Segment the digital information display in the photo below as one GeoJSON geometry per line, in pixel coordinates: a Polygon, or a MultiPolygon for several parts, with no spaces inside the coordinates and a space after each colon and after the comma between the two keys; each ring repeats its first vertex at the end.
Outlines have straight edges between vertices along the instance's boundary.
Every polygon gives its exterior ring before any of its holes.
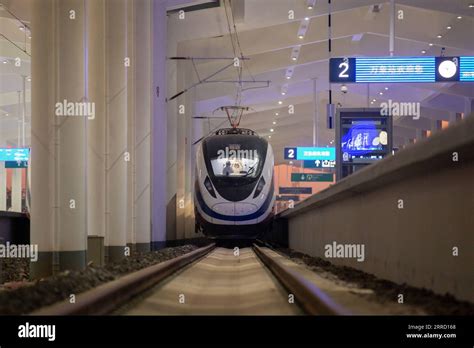
{"type": "Polygon", "coordinates": [[[30,149],[28,148],[0,148],[0,161],[15,161],[13,162],[22,161],[28,161],[29,159],[30,149]]]}
{"type": "Polygon", "coordinates": [[[336,178],[339,180],[374,162],[383,158],[392,153],[392,117],[385,115],[381,115],[379,108],[341,109],[338,110],[336,117],[336,178]]]}
{"type": "Polygon", "coordinates": [[[381,151],[385,151],[388,144],[388,135],[386,129],[378,127],[379,122],[371,120],[363,121],[354,122],[354,123],[348,127],[342,129],[341,148],[343,155],[343,161],[347,162],[352,157],[370,154],[381,151]]]}
{"type": "Polygon", "coordinates": [[[336,157],[335,152],[335,147],[286,147],[284,150],[284,158],[288,160],[311,160],[313,161],[318,160],[322,161],[326,160],[330,161],[334,161],[336,157]]]}
{"type": "Polygon", "coordinates": [[[410,83],[421,82],[425,83],[444,82],[474,82],[474,57],[360,57],[356,58],[330,58],[330,82],[335,83],[394,83],[401,82],[410,83]]]}
{"type": "Polygon", "coordinates": [[[463,82],[474,82],[474,57],[460,57],[460,81],[463,82]]]}

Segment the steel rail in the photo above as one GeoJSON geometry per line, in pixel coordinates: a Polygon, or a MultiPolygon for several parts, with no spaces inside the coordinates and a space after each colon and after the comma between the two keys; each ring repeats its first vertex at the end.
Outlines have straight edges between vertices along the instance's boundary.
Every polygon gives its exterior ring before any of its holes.
{"type": "Polygon", "coordinates": [[[290,269],[277,260],[262,248],[254,244],[253,248],[256,254],[261,260],[271,271],[278,280],[294,295],[296,300],[306,312],[311,315],[350,315],[350,312],[338,304],[331,298],[314,284],[309,281],[296,272],[290,269]]]}
{"type": "Polygon", "coordinates": [[[157,284],[172,274],[189,264],[201,258],[214,249],[215,244],[211,244],[175,258],[143,269],[124,276],[120,278],[104,284],[78,295],[74,304],[67,300],[42,308],[29,314],[34,316],[67,315],[104,315],[113,311],[122,305],[126,304],[130,299],[157,284]]]}

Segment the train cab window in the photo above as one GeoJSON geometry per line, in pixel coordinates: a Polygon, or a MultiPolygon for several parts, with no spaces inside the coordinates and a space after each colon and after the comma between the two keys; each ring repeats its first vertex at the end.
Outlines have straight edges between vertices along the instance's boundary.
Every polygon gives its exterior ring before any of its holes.
{"type": "Polygon", "coordinates": [[[205,144],[205,148],[206,164],[209,165],[212,173],[215,178],[255,178],[259,177],[266,153],[266,143],[259,138],[254,136],[247,136],[237,135],[235,136],[229,136],[217,137],[208,140],[205,144]]]}

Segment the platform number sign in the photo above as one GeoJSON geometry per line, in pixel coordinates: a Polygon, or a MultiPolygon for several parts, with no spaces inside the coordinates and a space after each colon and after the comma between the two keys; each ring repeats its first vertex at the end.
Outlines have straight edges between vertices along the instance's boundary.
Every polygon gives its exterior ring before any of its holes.
{"type": "Polygon", "coordinates": [[[330,60],[330,81],[333,82],[338,83],[351,82],[355,82],[355,58],[334,58],[330,60]]]}
{"type": "Polygon", "coordinates": [[[289,160],[296,160],[297,156],[296,158],[297,152],[297,148],[295,147],[285,147],[284,150],[284,159],[289,160]]]}

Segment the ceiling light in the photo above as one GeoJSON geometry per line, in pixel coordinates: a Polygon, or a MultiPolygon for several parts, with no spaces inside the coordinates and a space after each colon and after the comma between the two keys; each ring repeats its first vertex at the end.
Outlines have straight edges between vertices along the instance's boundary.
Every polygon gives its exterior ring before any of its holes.
{"type": "Polygon", "coordinates": [[[280,104],[284,103],[282,101],[278,101],[278,104],[282,105],[280,104]]]}
{"type": "Polygon", "coordinates": [[[304,19],[305,21],[309,21],[310,18],[309,17],[305,17],[304,19]]]}
{"type": "Polygon", "coordinates": [[[313,6],[312,5],[308,5],[307,8],[308,10],[312,10],[313,8],[313,6]]]}
{"type": "Polygon", "coordinates": [[[28,38],[31,39],[32,37],[33,36],[29,35],[28,38]]]}
{"type": "Polygon", "coordinates": [[[372,101],[369,103],[373,105],[375,103],[372,101]]]}
{"type": "Polygon", "coordinates": [[[469,8],[474,8],[474,4],[469,4],[469,8]]]}
{"type": "Polygon", "coordinates": [[[437,35],[437,38],[442,38],[442,35],[437,35]]]}
{"type": "Polygon", "coordinates": [[[274,132],[274,129],[272,128],[271,127],[270,132],[274,132]]]}
{"type": "Polygon", "coordinates": [[[421,52],[422,54],[426,54],[426,50],[422,50],[421,52]]]}
{"type": "Polygon", "coordinates": [[[298,37],[299,39],[303,39],[305,37],[303,35],[299,35],[298,37]]]}
{"type": "Polygon", "coordinates": [[[433,45],[433,43],[429,43],[429,46],[432,47],[433,45]]]}
{"type": "Polygon", "coordinates": [[[268,138],[271,139],[271,135],[269,135],[268,138]]]}
{"type": "Polygon", "coordinates": [[[296,57],[292,57],[292,60],[295,61],[298,59],[296,57]]]}
{"type": "Polygon", "coordinates": [[[24,31],[25,30],[24,26],[20,26],[19,29],[20,31],[24,31]]]}
{"type": "Polygon", "coordinates": [[[458,18],[459,20],[462,19],[462,16],[457,16],[457,20],[458,18]]]}
{"type": "Polygon", "coordinates": [[[291,76],[286,76],[286,79],[291,79],[291,76]]]}
{"type": "Polygon", "coordinates": [[[292,165],[293,163],[293,161],[290,161],[289,164],[292,165]]]}
{"type": "Polygon", "coordinates": [[[376,99],[371,100],[374,102],[376,102],[376,99]]]}
{"type": "Polygon", "coordinates": [[[27,80],[29,82],[31,82],[31,77],[28,77],[27,80]]]}
{"type": "Polygon", "coordinates": [[[286,92],[281,92],[281,95],[286,95],[286,92]]]}
{"type": "Polygon", "coordinates": [[[5,113],[5,116],[9,116],[9,113],[5,113]]]}
{"type": "Polygon", "coordinates": [[[452,28],[452,26],[447,26],[446,28],[447,30],[451,30],[452,28]]]}
{"type": "Polygon", "coordinates": [[[279,114],[280,113],[276,112],[275,115],[278,116],[279,114]]]}
{"type": "Polygon", "coordinates": [[[3,64],[7,64],[8,62],[8,60],[4,60],[3,63],[3,64]]]}
{"type": "Polygon", "coordinates": [[[383,92],[379,92],[379,95],[383,95],[383,92]]]}
{"type": "Polygon", "coordinates": [[[387,90],[390,88],[386,87],[383,89],[387,90]]]}
{"type": "Polygon", "coordinates": [[[273,125],[276,125],[276,121],[273,121],[273,125]]]}

